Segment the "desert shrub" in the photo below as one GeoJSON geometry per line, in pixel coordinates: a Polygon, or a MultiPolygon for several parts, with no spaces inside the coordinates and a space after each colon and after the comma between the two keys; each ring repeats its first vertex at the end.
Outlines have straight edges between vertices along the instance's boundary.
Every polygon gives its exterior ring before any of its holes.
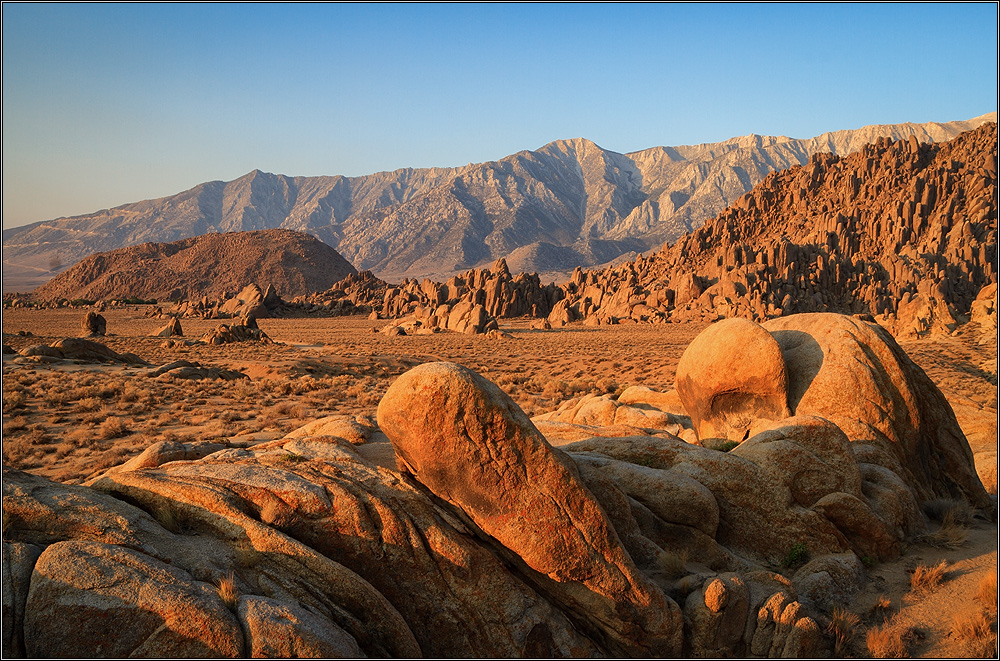
{"type": "Polygon", "coordinates": [[[99,440],[97,432],[91,428],[78,428],[67,434],[65,438],[70,445],[77,448],[85,448],[92,447],[98,444],[99,440]]]}
{"type": "Polygon", "coordinates": [[[855,613],[840,607],[836,607],[832,610],[830,622],[827,628],[827,633],[834,637],[834,654],[837,656],[843,656],[845,651],[848,647],[853,639],[857,628],[860,624],[860,617],[855,613]]]}
{"type": "Polygon", "coordinates": [[[96,397],[86,397],[79,400],[73,408],[73,411],[79,413],[84,413],[99,410],[103,404],[101,399],[96,397]]]}
{"type": "Polygon", "coordinates": [[[914,629],[905,626],[893,619],[885,622],[883,625],[874,627],[868,630],[866,634],[866,644],[868,651],[872,658],[905,658],[909,656],[909,645],[912,641],[914,636],[914,629]]]}
{"type": "Polygon", "coordinates": [[[940,586],[944,579],[947,565],[946,560],[942,560],[935,565],[931,566],[924,564],[920,564],[915,568],[911,577],[911,590],[915,593],[919,594],[932,591],[940,586]]]}
{"type": "Polygon", "coordinates": [[[722,452],[728,452],[733,449],[740,445],[740,441],[726,441],[721,443],[714,448],[715,449],[722,452]]]}
{"type": "Polygon", "coordinates": [[[50,443],[52,440],[51,436],[47,433],[44,427],[37,425],[31,425],[22,437],[26,443],[32,446],[44,445],[50,443]]]}
{"type": "Polygon", "coordinates": [[[122,464],[129,458],[129,453],[125,448],[117,447],[102,455],[94,465],[95,469],[99,470],[108,468],[122,464]]]}
{"type": "Polygon", "coordinates": [[[807,548],[804,543],[799,542],[795,544],[790,548],[783,561],[781,566],[788,568],[796,568],[806,563],[809,558],[809,553],[807,548]]]}
{"type": "Polygon", "coordinates": [[[10,433],[15,433],[26,429],[28,425],[25,416],[18,416],[8,419],[3,425],[3,431],[5,434],[10,433]]]}
{"type": "Polygon", "coordinates": [[[130,433],[130,430],[126,422],[123,418],[116,416],[111,416],[104,420],[100,425],[98,432],[99,437],[106,440],[122,437],[130,433]]]}
{"type": "Polygon", "coordinates": [[[10,388],[5,388],[3,392],[3,411],[5,414],[18,409],[24,408],[26,404],[27,398],[23,391],[10,388]]]}
{"type": "Polygon", "coordinates": [[[675,552],[665,550],[660,552],[657,558],[657,563],[662,571],[672,578],[682,576],[686,573],[686,567],[688,560],[688,554],[686,550],[675,552]]]}

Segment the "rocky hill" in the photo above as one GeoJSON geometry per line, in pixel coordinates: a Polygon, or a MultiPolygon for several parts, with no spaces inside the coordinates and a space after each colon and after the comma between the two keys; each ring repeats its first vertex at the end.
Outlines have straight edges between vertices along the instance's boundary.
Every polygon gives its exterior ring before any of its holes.
{"type": "Polygon", "coordinates": [[[958,317],[967,315],[980,289],[997,279],[997,126],[991,122],[944,144],[922,144],[914,138],[897,142],[883,137],[851,156],[814,155],[809,164],[774,173],[709,223],[656,255],[597,272],[578,271],[565,289],[567,304],[578,317],[593,317],[594,323],[613,323],[621,319],[650,320],[714,319],[733,316],[761,319],[807,311],[835,311],[872,314],[901,335],[953,328],[958,317]]]}
{"type": "Polygon", "coordinates": [[[3,282],[7,291],[30,289],[89,254],[147,242],[173,241],[206,233],[285,228],[309,232],[335,248],[353,264],[388,280],[430,276],[441,279],[506,256],[515,271],[569,272],[573,267],[604,264],[626,254],[644,252],[680,237],[721,211],[772,172],[805,163],[814,153],[848,154],[884,135],[899,140],[915,136],[919,142],[948,140],[997,116],[993,113],[972,120],[944,123],[883,125],[829,133],[809,139],[749,135],[718,143],[673,147],[657,147],[627,154],[614,153],[584,139],[555,141],[535,151],[524,151],[496,161],[457,168],[406,169],[358,177],[291,177],[255,171],[232,182],[211,181],[174,196],[140,202],[81,216],[46,221],[3,231],[3,282]]]}
{"type": "Polygon", "coordinates": [[[296,302],[312,312],[337,309],[339,299],[390,317],[429,314],[438,307],[463,301],[484,306],[490,317],[536,316],[555,326],[582,319],[589,324],[699,320],[739,317],[762,320],[798,312],[827,311],[872,315],[900,336],[949,331],[970,314],[977,295],[997,279],[997,125],[990,122],[947,143],[923,144],[913,138],[901,142],[882,137],[851,156],[815,155],[809,164],[774,173],[707,224],[659,253],[600,270],[577,269],[568,283],[544,285],[534,273],[512,276],[507,261],[499,260],[489,268],[469,270],[442,283],[409,279],[395,286],[371,278],[302,297],[296,302]]]}
{"type": "Polygon", "coordinates": [[[146,243],[92,255],[53,279],[33,293],[36,300],[81,299],[99,300],[131,297],[162,300],[196,299],[204,297],[218,297],[241,290],[249,283],[269,284],[283,296],[295,296],[327,288],[357,270],[332,248],[308,234],[286,230],[274,229],[246,232],[212,233],[169,243],[146,243]]]}

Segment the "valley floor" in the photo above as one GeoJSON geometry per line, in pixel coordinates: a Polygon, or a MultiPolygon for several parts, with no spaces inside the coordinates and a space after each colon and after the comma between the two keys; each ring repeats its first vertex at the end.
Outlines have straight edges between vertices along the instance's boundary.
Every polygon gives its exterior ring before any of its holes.
{"type": "MultiPolygon", "coordinates": [[[[98,339],[117,352],[132,352],[155,366],[180,360],[244,372],[250,380],[188,380],[143,375],[149,368],[88,364],[23,362],[16,354],[3,356],[3,454],[4,464],[66,483],[79,483],[113,465],[120,464],[158,440],[209,440],[233,447],[276,438],[312,420],[336,413],[374,418],[376,407],[393,379],[417,364],[441,360],[457,362],[476,370],[507,392],[530,416],[553,410],[563,401],[588,393],[617,393],[634,384],[660,391],[672,390],[677,360],[705,324],[630,325],[591,327],[573,325],[558,331],[530,330],[528,320],[504,320],[500,327],[510,338],[449,334],[391,337],[375,332],[387,322],[358,317],[258,320],[275,344],[244,343],[215,346],[151,337],[166,320],[146,317],[142,306],[106,311],[108,336],[98,339]]],[[[966,541],[953,550],[915,542],[899,561],[870,568],[868,587],[855,599],[851,609],[866,615],[865,627],[877,624],[872,606],[887,596],[899,624],[908,626],[911,654],[934,657],[966,656],[968,642],[952,634],[953,621],[977,609],[974,596],[984,576],[997,571],[997,522],[976,518],[969,523],[966,541]],[[918,595],[910,590],[910,573],[920,564],[934,564],[943,559],[948,565],[941,586],[918,595]]],[[[993,463],[992,493],[996,494],[997,404],[996,343],[979,344],[974,333],[961,330],[955,335],[900,343],[914,361],[924,369],[952,404],[979,464],[993,463]]],[[[83,310],[4,310],[4,343],[15,350],[79,335],[83,310]]],[[[223,322],[182,318],[184,339],[194,340],[223,322]]],[[[862,627],[842,653],[867,656],[862,627]]]]}

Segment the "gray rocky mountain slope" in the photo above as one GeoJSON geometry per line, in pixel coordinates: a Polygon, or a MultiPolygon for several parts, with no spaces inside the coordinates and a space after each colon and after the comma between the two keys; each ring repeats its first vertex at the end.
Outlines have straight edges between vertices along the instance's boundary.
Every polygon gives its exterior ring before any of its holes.
{"type": "Polygon", "coordinates": [[[621,155],[584,139],[558,140],[533,151],[522,151],[499,160],[456,168],[405,169],[362,176],[291,177],[255,171],[231,182],[211,181],[176,195],[134,203],[81,216],[44,221],[3,231],[4,290],[29,289],[92,253],[147,242],[167,242],[207,233],[280,228],[307,231],[333,247],[358,269],[369,269],[385,279],[431,276],[439,278],[507,256],[514,270],[551,272],[604,263],[674,241],[723,210],[771,172],[806,163],[814,152],[846,155],[884,135],[899,140],[914,135],[921,142],[945,141],[997,117],[995,112],[971,120],[943,123],[880,125],[828,133],[808,139],[751,135],[709,144],[653,148],[621,155]]]}

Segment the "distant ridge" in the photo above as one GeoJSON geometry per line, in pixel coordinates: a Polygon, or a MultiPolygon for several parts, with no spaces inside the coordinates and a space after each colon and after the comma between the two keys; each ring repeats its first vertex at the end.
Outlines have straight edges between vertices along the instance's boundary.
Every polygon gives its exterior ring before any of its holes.
{"type": "Polygon", "coordinates": [[[86,215],[41,222],[3,232],[4,290],[32,288],[89,254],[150,241],[167,242],[207,233],[282,228],[308,232],[336,249],[353,264],[387,279],[430,276],[441,278],[509,256],[524,270],[553,272],[607,263],[627,254],[645,252],[682,237],[718,213],[774,171],[806,163],[813,153],[848,154],[883,136],[903,141],[914,135],[919,142],[943,142],[997,117],[994,112],[963,122],[881,125],[827,133],[808,139],[750,135],[710,144],[652,148],[626,154],[614,153],[584,139],[558,140],[533,151],[522,151],[499,160],[456,168],[406,169],[358,177],[291,177],[254,171],[232,182],[207,182],[177,195],[134,203],[86,215]]]}
{"type": "Polygon", "coordinates": [[[280,296],[290,297],[325,289],[357,270],[333,249],[308,234],[286,230],[264,230],[247,232],[213,233],[169,243],[146,243],[96,254],[88,257],[35,291],[33,297],[39,300],[77,299],[104,300],[134,297],[159,300],[198,299],[204,296],[218,297],[224,292],[235,293],[251,282],[263,287],[271,284],[280,296]]]}

